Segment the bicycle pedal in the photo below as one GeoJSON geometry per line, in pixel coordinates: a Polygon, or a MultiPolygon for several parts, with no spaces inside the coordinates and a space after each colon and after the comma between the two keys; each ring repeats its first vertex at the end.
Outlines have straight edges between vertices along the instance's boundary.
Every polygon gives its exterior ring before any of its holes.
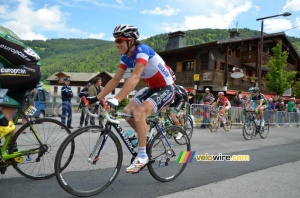
{"type": "Polygon", "coordinates": [[[23,157],[16,157],[15,159],[14,157],[14,161],[17,163],[22,163],[23,161],[23,157]]]}

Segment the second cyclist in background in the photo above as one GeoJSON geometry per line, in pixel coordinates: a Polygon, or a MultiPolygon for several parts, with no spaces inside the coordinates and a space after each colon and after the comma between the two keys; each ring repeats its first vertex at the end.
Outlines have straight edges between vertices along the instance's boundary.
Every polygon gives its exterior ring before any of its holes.
{"type": "MultiPolygon", "coordinates": [[[[252,87],[248,89],[251,94],[250,98],[249,96],[249,101],[246,106],[246,110],[253,110],[258,114],[257,119],[261,119],[260,126],[264,126],[265,121],[264,118],[264,111],[267,107],[267,100],[266,100],[264,95],[263,94],[259,92],[259,88],[257,87],[252,87]]],[[[257,120],[255,120],[256,122],[257,124],[257,120]]]]}
{"type": "MultiPolygon", "coordinates": [[[[179,121],[178,118],[182,117],[184,113],[184,110],[186,102],[188,102],[188,95],[184,87],[179,85],[174,84],[175,92],[174,100],[173,101],[170,105],[169,107],[173,109],[171,111],[170,113],[171,117],[174,122],[175,125],[180,127],[180,123],[182,120],[179,121]]],[[[173,78],[174,82],[176,81],[176,77],[173,71],[170,68],[170,72],[173,78]]],[[[175,136],[177,140],[181,138],[183,134],[179,133],[175,136]]],[[[183,126],[183,123],[182,124],[183,126]]]]}
{"type": "Polygon", "coordinates": [[[226,112],[231,108],[231,104],[227,97],[224,96],[224,92],[219,92],[218,95],[218,97],[215,103],[214,104],[215,108],[219,107],[220,109],[220,113],[222,116],[222,120],[221,127],[223,127],[226,122],[226,112]]]}

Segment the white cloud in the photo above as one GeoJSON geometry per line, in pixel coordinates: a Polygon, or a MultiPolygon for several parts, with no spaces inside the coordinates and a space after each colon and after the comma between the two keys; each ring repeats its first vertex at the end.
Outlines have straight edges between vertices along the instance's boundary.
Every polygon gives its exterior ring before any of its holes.
{"type": "MultiPolygon", "coordinates": [[[[184,17],[182,24],[177,23],[169,24],[165,22],[161,25],[160,29],[162,29],[166,32],[177,30],[184,30],[204,28],[216,28],[225,29],[229,28],[233,21],[237,20],[238,15],[245,12],[249,11],[252,5],[250,0],[242,1],[235,1],[228,4],[228,1],[224,0],[217,1],[205,1],[211,9],[210,11],[203,14],[197,14],[192,15],[188,12],[189,14],[184,17]]],[[[186,4],[187,3],[196,3],[196,1],[191,0],[187,0],[186,4]]],[[[198,13],[200,5],[198,8],[198,13]]],[[[203,1],[200,2],[203,3],[203,1]]],[[[208,9],[203,9],[206,10],[208,9]]],[[[202,13],[202,9],[201,12],[202,13]]]]}
{"type": "Polygon", "coordinates": [[[139,13],[145,14],[154,15],[159,15],[170,16],[178,14],[180,11],[180,9],[175,9],[171,7],[168,5],[167,4],[165,9],[163,9],[159,7],[157,7],[152,10],[144,10],[139,13]]]}
{"type": "Polygon", "coordinates": [[[1,6],[0,11],[0,18],[7,20],[3,24],[3,26],[8,28],[15,32],[21,39],[31,40],[34,39],[45,39],[46,37],[40,34],[34,32],[36,28],[39,31],[69,31],[65,26],[66,21],[67,13],[63,13],[58,6],[46,7],[36,10],[32,6],[32,2],[29,0],[18,0],[19,3],[15,9],[13,9],[8,6],[1,6]]]}
{"type": "Polygon", "coordinates": [[[283,8],[283,11],[300,11],[300,1],[298,0],[287,0],[286,4],[283,8]]]}
{"type": "Polygon", "coordinates": [[[101,33],[97,34],[91,34],[90,33],[89,38],[98,39],[103,39],[105,35],[105,33],[101,33]]]}
{"type": "Polygon", "coordinates": [[[278,19],[272,19],[264,20],[264,32],[270,33],[274,33],[283,31],[288,30],[292,28],[292,25],[290,21],[285,19],[280,19],[280,18],[278,19]]]}

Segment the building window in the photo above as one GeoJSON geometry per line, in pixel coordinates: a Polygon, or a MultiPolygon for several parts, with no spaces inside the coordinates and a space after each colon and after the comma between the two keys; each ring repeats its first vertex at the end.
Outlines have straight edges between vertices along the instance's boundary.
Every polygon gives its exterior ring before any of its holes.
{"type": "Polygon", "coordinates": [[[225,68],[225,63],[221,62],[220,65],[220,70],[224,70],[225,68]]]}
{"type": "Polygon", "coordinates": [[[228,56],[231,56],[232,54],[232,50],[230,49],[228,49],[228,56]]]}
{"type": "Polygon", "coordinates": [[[241,57],[241,48],[237,48],[239,49],[236,49],[235,53],[235,57],[238,59],[242,58],[241,57]]]}
{"type": "Polygon", "coordinates": [[[194,62],[192,61],[186,61],[188,62],[183,62],[183,71],[194,71],[194,62]]]}
{"type": "Polygon", "coordinates": [[[246,75],[248,76],[252,76],[253,72],[252,70],[246,69],[246,75]]]}
{"type": "Polygon", "coordinates": [[[56,86],[54,86],[54,93],[52,94],[57,95],[58,93],[57,94],[58,91],[58,87],[56,86]]]}

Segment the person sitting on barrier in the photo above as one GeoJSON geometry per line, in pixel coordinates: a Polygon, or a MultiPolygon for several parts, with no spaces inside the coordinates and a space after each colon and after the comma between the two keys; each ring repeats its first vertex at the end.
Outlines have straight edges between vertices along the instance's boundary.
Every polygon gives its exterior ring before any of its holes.
{"type": "Polygon", "coordinates": [[[216,102],[214,103],[214,107],[217,108],[217,107],[221,108],[220,111],[221,116],[222,114],[222,118],[221,127],[223,127],[226,122],[226,111],[227,111],[231,108],[231,104],[227,97],[224,96],[224,92],[219,92],[218,94],[218,98],[216,102]]]}
{"type": "Polygon", "coordinates": [[[265,121],[264,118],[264,111],[267,107],[267,102],[264,95],[263,94],[259,92],[259,88],[257,87],[252,87],[248,89],[250,90],[248,91],[252,94],[251,95],[249,99],[249,102],[246,107],[246,110],[255,110],[256,114],[259,114],[259,116],[257,116],[257,120],[259,118],[261,119],[260,126],[264,126],[265,121]]]}
{"type": "Polygon", "coordinates": [[[41,77],[40,68],[40,59],[39,55],[35,52],[28,46],[24,43],[10,30],[1,26],[0,27],[0,41],[1,45],[0,50],[0,89],[8,89],[6,95],[3,99],[3,103],[10,105],[16,106],[16,108],[8,107],[2,107],[0,114],[0,139],[16,129],[16,127],[12,120],[13,115],[15,112],[17,107],[21,104],[27,90],[31,90],[36,87],[41,77]]]}

